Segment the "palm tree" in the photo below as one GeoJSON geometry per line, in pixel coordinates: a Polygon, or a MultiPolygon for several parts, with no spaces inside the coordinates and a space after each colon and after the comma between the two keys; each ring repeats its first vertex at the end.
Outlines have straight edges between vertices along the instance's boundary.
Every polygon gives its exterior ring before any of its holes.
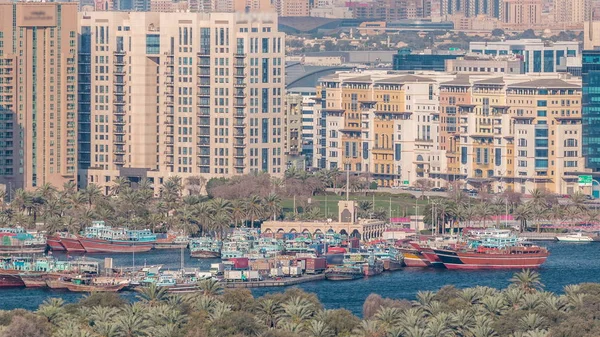
{"type": "Polygon", "coordinates": [[[279,214],[280,216],[281,210],[281,199],[278,195],[274,193],[270,193],[264,200],[264,206],[265,212],[267,212],[272,215],[273,219],[274,222],[279,214]]]}
{"type": "Polygon", "coordinates": [[[159,304],[161,302],[165,301],[168,297],[168,288],[164,287],[157,286],[156,284],[152,283],[147,287],[137,288],[138,293],[136,296],[141,302],[146,303],[150,306],[154,306],[159,304]]]}
{"type": "Polygon", "coordinates": [[[238,227],[238,224],[242,224],[244,220],[246,212],[244,206],[244,202],[241,200],[235,199],[237,200],[232,201],[231,206],[231,216],[232,220],[234,223],[235,227],[238,227]]]}
{"type": "Polygon", "coordinates": [[[523,232],[527,227],[527,222],[533,218],[533,209],[529,203],[524,203],[526,204],[522,204],[517,207],[513,214],[516,220],[518,220],[520,224],[520,232],[523,232]]]}
{"type": "Polygon", "coordinates": [[[133,337],[142,336],[146,335],[146,332],[149,327],[149,323],[145,316],[145,315],[126,314],[124,315],[119,315],[117,318],[117,329],[122,337],[133,337]]]}
{"type": "Polygon", "coordinates": [[[486,227],[486,221],[490,219],[490,218],[493,214],[493,208],[491,204],[487,201],[482,202],[476,206],[476,212],[481,222],[482,219],[483,221],[483,227],[486,227]]]}
{"type": "Polygon", "coordinates": [[[281,306],[283,310],[282,319],[290,323],[299,324],[303,324],[309,320],[315,313],[315,309],[313,304],[306,299],[302,297],[293,297],[281,306]]]}
{"type": "Polygon", "coordinates": [[[520,327],[524,330],[526,331],[533,330],[542,329],[546,327],[546,323],[544,317],[543,317],[538,314],[533,312],[529,312],[519,320],[520,327]]]}
{"type": "Polygon", "coordinates": [[[84,189],[80,191],[82,195],[82,196],[87,203],[88,205],[88,209],[91,209],[95,202],[101,198],[102,194],[100,188],[96,185],[92,183],[93,184],[88,184],[84,189]]]}
{"type": "Polygon", "coordinates": [[[307,330],[308,336],[313,337],[332,337],[335,335],[333,331],[322,321],[314,320],[312,320],[309,325],[307,330]]]}
{"type": "Polygon", "coordinates": [[[386,330],[390,330],[398,326],[402,320],[402,313],[399,308],[391,307],[384,307],[382,306],[377,312],[374,317],[374,320],[378,322],[379,326],[386,330]]]}
{"type": "Polygon", "coordinates": [[[223,287],[219,281],[218,280],[210,279],[205,279],[207,280],[202,280],[198,282],[197,287],[200,292],[205,296],[214,297],[222,294],[223,292],[223,287]]]}
{"type": "Polygon", "coordinates": [[[283,312],[283,309],[280,304],[276,301],[272,299],[266,299],[264,298],[259,300],[256,309],[255,313],[258,319],[266,325],[267,327],[272,328],[276,327],[279,320],[283,312]]]}
{"type": "Polygon", "coordinates": [[[112,182],[112,186],[110,187],[110,191],[111,195],[116,196],[118,196],[125,188],[129,188],[130,186],[130,182],[128,178],[121,176],[117,176],[112,182]]]}
{"type": "Polygon", "coordinates": [[[245,202],[246,215],[250,221],[250,227],[254,227],[254,221],[257,219],[261,219],[264,213],[264,209],[262,204],[262,200],[257,195],[253,195],[246,199],[245,202]]]}
{"type": "Polygon", "coordinates": [[[522,289],[526,292],[534,292],[543,288],[544,286],[541,280],[539,273],[530,269],[526,269],[522,271],[514,274],[514,276],[510,280],[514,286],[518,287],[522,289]]]}

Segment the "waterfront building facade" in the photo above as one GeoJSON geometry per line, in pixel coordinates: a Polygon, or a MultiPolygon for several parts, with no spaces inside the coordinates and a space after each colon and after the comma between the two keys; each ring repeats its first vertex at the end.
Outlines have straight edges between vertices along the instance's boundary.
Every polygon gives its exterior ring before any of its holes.
{"type": "Polygon", "coordinates": [[[83,181],[100,185],[106,193],[116,176],[126,177],[133,181],[148,177],[157,189],[165,178],[172,176],[187,177],[200,175],[208,179],[257,172],[267,172],[276,176],[285,172],[284,137],[284,34],[277,31],[277,17],[273,14],[235,13],[193,13],[93,12],[80,14],[80,122],[79,126],[80,152],[79,174],[83,181]]]}
{"type": "Polygon", "coordinates": [[[9,189],[33,189],[48,183],[59,187],[68,182],[76,182],[77,146],[77,3],[30,3],[0,3],[0,183],[9,189]]]}
{"type": "Polygon", "coordinates": [[[317,94],[321,103],[314,113],[323,115],[327,148],[324,162],[314,162],[315,166],[331,169],[337,167],[349,170],[355,174],[367,174],[381,186],[428,185],[432,187],[445,187],[455,181],[470,187],[496,192],[509,189],[524,193],[537,188],[544,188],[555,193],[571,193],[578,190],[577,172],[583,172],[581,109],[581,82],[566,75],[553,73],[535,76],[516,74],[475,74],[471,75],[439,72],[419,72],[408,74],[371,71],[362,73],[350,72],[336,74],[322,78],[317,94]]]}

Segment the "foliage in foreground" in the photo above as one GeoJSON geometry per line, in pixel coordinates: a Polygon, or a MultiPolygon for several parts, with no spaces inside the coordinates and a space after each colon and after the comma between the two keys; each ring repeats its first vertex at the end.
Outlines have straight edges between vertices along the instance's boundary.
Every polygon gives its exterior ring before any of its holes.
{"type": "Polygon", "coordinates": [[[335,336],[362,337],[586,337],[597,336],[600,328],[600,284],[586,284],[566,286],[562,295],[545,292],[537,272],[526,270],[513,276],[510,287],[502,290],[480,286],[461,290],[448,285],[436,292],[418,292],[415,301],[385,299],[373,293],[364,302],[362,320],[345,309],[325,310],[315,296],[292,287],[283,293],[270,294],[254,299],[248,289],[223,290],[217,282],[204,280],[198,293],[181,296],[168,294],[163,288],[153,287],[139,290],[137,303],[128,303],[116,294],[92,294],[74,304],[66,304],[59,298],[49,298],[34,312],[22,310],[0,311],[0,337],[135,337],[139,336],[166,337],[235,337],[250,336],[273,337],[331,337],[335,336]]]}

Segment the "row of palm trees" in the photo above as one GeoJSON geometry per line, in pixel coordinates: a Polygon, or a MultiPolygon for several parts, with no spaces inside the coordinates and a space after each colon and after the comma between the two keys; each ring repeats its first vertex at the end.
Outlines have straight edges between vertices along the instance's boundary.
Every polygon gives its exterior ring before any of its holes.
{"type": "Polygon", "coordinates": [[[60,190],[48,184],[31,191],[20,189],[12,192],[12,200],[7,202],[6,194],[0,194],[0,223],[31,228],[38,224],[43,224],[45,229],[50,232],[64,231],[77,232],[95,220],[103,220],[109,225],[133,228],[150,228],[156,231],[178,230],[189,234],[201,231],[219,236],[232,225],[238,226],[251,225],[266,219],[277,219],[282,215],[281,198],[276,194],[272,193],[263,198],[255,195],[243,199],[227,200],[220,198],[209,198],[198,193],[192,194],[184,192],[184,183],[179,177],[166,179],[161,187],[159,196],[154,197],[154,188],[149,180],[142,180],[134,185],[126,179],[118,178],[113,182],[108,195],[104,195],[99,187],[91,183],[79,190],[72,184],[65,184],[60,190]]]}
{"type": "Polygon", "coordinates": [[[268,294],[256,299],[247,288],[224,291],[219,281],[207,280],[199,281],[197,293],[182,295],[170,294],[167,289],[152,285],[138,291],[136,303],[127,303],[115,294],[93,294],[74,304],[65,304],[62,299],[52,298],[47,300],[34,312],[16,311],[0,312],[0,335],[15,337],[69,337],[73,336],[82,337],[235,337],[240,336],[289,337],[504,337],[595,336],[600,319],[600,310],[596,304],[600,297],[600,284],[587,284],[566,286],[562,295],[546,292],[538,274],[527,269],[514,275],[509,286],[502,290],[481,286],[461,290],[448,285],[437,292],[425,291],[418,292],[414,301],[384,299],[375,295],[368,296],[364,306],[375,310],[364,311],[362,320],[345,309],[325,310],[314,294],[309,294],[297,289],[289,289],[283,293],[268,294]]]}
{"type": "Polygon", "coordinates": [[[578,193],[572,194],[561,203],[557,197],[543,190],[537,189],[530,192],[529,197],[510,192],[496,195],[483,195],[478,199],[469,198],[461,193],[449,193],[449,197],[434,199],[426,206],[424,211],[425,223],[433,225],[440,233],[448,228],[452,231],[459,226],[469,226],[475,223],[484,227],[490,225],[502,225],[501,216],[510,215],[519,222],[521,231],[527,230],[530,226],[539,231],[542,223],[548,223],[564,225],[589,224],[598,224],[600,217],[600,213],[597,209],[586,204],[587,198],[584,194],[578,193]]]}

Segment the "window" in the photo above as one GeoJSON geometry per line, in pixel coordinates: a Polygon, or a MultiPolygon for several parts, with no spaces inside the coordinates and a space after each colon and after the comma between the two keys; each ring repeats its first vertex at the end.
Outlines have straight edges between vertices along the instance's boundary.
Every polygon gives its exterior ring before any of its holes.
{"type": "Polygon", "coordinates": [[[518,141],[518,146],[521,147],[526,147],[527,145],[527,140],[524,138],[519,138],[518,141]]]}
{"type": "Polygon", "coordinates": [[[467,147],[461,147],[461,163],[463,164],[467,164],[467,147]]]}
{"type": "Polygon", "coordinates": [[[547,111],[545,110],[540,110],[537,112],[537,116],[540,117],[546,117],[547,115],[547,111]]]}
{"type": "Polygon", "coordinates": [[[537,102],[537,106],[540,107],[546,107],[547,105],[547,101],[545,100],[538,100],[537,102]]]}
{"type": "Polygon", "coordinates": [[[160,54],[160,36],[157,34],[147,34],[146,37],[146,53],[149,54],[160,54]]]}
{"type": "Polygon", "coordinates": [[[566,139],[564,142],[564,146],[567,147],[577,147],[578,145],[578,143],[576,139],[575,139],[569,138],[571,139],[566,139]]]}

